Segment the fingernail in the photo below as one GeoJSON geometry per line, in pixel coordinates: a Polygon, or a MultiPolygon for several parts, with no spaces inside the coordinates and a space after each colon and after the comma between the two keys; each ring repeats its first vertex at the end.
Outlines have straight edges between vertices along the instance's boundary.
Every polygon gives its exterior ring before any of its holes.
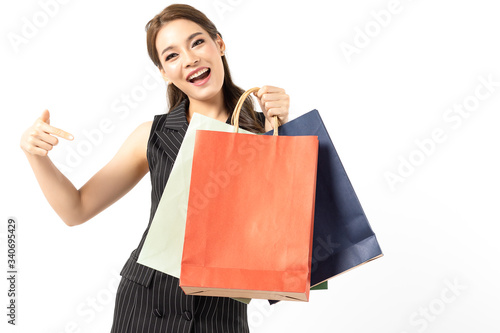
{"type": "Polygon", "coordinates": [[[71,135],[69,135],[69,139],[72,140],[73,140],[74,137],[71,135]]]}

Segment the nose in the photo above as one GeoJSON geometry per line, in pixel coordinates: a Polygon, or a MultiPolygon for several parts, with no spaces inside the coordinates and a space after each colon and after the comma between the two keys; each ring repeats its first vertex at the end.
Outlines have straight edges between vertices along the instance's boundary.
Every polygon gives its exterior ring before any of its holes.
{"type": "Polygon", "coordinates": [[[199,61],[199,57],[193,52],[192,52],[188,50],[188,51],[185,52],[185,57],[184,55],[185,62],[184,66],[186,67],[195,66],[199,61]]]}

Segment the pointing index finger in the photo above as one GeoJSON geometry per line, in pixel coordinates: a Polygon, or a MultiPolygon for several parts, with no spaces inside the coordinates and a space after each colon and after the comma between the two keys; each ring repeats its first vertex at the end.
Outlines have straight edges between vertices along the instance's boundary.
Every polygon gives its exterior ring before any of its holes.
{"type": "Polygon", "coordinates": [[[72,140],[74,139],[73,135],[63,130],[47,124],[45,122],[42,126],[42,129],[46,132],[68,140],[72,140]]]}

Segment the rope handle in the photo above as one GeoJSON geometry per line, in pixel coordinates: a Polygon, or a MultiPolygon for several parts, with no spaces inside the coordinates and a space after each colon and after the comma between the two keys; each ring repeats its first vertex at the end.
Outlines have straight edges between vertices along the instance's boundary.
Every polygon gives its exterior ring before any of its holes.
{"type": "MultiPolygon", "coordinates": [[[[239,99],[237,105],[236,105],[232,115],[231,122],[234,126],[234,133],[238,133],[239,123],[239,118],[240,112],[244,102],[249,95],[254,92],[258,91],[261,88],[257,87],[254,87],[249,89],[243,93],[241,97],[239,99]]],[[[278,136],[278,125],[279,125],[277,116],[273,116],[274,127],[273,136],[278,136]]]]}

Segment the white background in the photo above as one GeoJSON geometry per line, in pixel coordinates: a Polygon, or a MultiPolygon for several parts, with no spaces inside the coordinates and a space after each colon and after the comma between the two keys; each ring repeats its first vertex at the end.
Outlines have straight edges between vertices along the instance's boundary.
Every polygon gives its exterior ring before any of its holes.
{"type": "MultiPolygon", "coordinates": [[[[500,332],[499,272],[498,198],[500,161],[498,157],[500,88],[500,58],[498,9],[494,0],[454,1],[400,0],[390,17],[382,15],[391,5],[391,1],[315,1],[223,0],[190,2],[215,22],[227,45],[227,56],[235,83],[244,88],[266,85],[284,87],[291,98],[290,118],[318,108],[382,248],[385,256],[331,280],[328,291],[312,291],[309,303],[282,302],[271,308],[263,301],[253,301],[249,309],[251,332],[340,332],[344,333],[389,332],[500,332]],[[473,110],[465,117],[445,120],[450,108],[469,102],[473,110]],[[429,144],[434,130],[442,131],[441,142],[429,144]],[[392,187],[386,178],[387,172],[402,177],[392,187]],[[479,77],[496,82],[488,92],[479,77]],[[348,57],[341,49],[348,44],[357,51],[348,57]],[[487,97],[477,100],[476,91],[487,97]],[[423,149],[415,142],[427,142],[423,149]],[[370,37],[360,35],[367,29],[370,37]]],[[[18,219],[18,270],[17,327],[7,325],[7,280],[1,279],[2,326],[9,332],[110,332],[118,275],[130,252],[136,248],[149,220],[150,182],[148,174],[129,194],[87,223],[70,229],[49,206],[19,145],[21,135],[47,107],[51,113],[51,124],[75,135],[74,142],[61,142],[49,155],[53,161],[66,166],[65,174],[78,188],[110,160],[128,135],[140,124],[165,111],[165,86],[154,80],[145,44],[145,24],[171,1],[70,1],[43,10],[48,0],[2,1],[0,10],[1,34],[1,165],[1,256],[5,273],[7,257],[6,236],[8,216],[18,219]],[[96,133],[103,118],[113,127],[100,138],[96,133]],[[124,107],[123,97],[135,93],[134,106],[124,107]],[[143,86],[144,79],[156,88],[147,90],[143,86]],[[95,133],[93,144],[84,133],[95,133]],[[19,45],[11,40],[25,38],[19,45]],[[35,23],[36,30],[26,28],[35,23]]]]}

